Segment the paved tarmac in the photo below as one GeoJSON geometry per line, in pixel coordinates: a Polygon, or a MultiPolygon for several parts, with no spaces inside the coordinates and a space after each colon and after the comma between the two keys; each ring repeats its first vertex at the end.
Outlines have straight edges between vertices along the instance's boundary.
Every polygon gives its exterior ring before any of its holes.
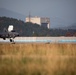
{"type": "MultiPolygon", "coordinates": [[[[16,37],[14,40],[15,43],[76,43],[76,37],[16,37]]],[[[9,39],[3,40],[4,39],[0,39],[0,43],[9,43],[10,42],[9,39]]]]}

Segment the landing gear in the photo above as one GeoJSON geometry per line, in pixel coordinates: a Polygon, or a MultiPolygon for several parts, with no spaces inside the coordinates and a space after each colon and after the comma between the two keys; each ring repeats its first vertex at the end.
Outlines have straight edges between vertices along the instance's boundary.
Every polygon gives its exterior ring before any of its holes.
{"type": "Polygon", "coordinates": [[[13,44],[15,44],[15,43],[13,38],[10,38],[10,42],[13,44]]]}
{"type": "Polygon", "coordinates": [[[6,38],[3,38],[3,40],[6,40],[6,38]]]}

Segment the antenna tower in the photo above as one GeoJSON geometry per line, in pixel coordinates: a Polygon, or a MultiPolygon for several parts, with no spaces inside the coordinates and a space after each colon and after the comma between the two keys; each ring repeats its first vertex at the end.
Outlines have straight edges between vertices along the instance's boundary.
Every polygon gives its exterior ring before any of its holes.
{"type": "Polygon", "coordinates": [[[31,22],[30,19],[31,18],[30,11],[29,13],[29,22],[31,22]]]}

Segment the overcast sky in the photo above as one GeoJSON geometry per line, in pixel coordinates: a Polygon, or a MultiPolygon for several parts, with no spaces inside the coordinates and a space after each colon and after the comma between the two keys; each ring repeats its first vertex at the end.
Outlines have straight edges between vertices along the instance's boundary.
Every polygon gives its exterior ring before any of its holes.
{"type": "Polygon", "coordinates": [[[61,25],[66,25],[64,26],[70,25],[74,23],[76,23],[76,0],[0,0],[0,8],[6,8],[13,11],[17,12],[26,16],[28,16],[29,12],[30,12],[32,16],[36,16],[49,17],[51,20],[51,24],[54,25],[55,24],[56,25],[60,24],[61,25]]]}

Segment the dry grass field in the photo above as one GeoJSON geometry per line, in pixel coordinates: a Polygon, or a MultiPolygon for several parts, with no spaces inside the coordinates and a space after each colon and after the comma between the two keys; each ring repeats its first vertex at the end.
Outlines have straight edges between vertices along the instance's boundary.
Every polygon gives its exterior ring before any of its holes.
{"type": "Polygon", "coordinates": [[[42,44],[37,43],[33,43],[17,44],[8,44],[10,43],[6,44],[0,43],[0,75],[76,75],[76,44],[70,43],[54,43],[46,44],[40,43],[42,44]]]}

